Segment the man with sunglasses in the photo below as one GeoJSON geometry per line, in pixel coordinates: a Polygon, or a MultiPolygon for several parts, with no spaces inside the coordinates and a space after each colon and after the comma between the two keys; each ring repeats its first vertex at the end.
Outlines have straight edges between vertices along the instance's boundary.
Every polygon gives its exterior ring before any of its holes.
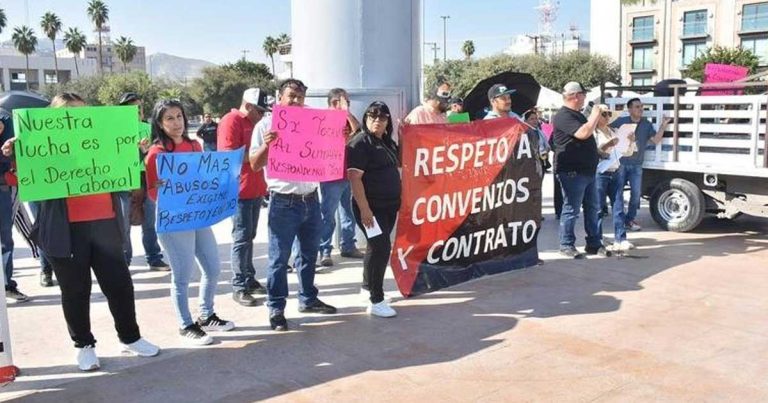
{"type": "MultiPolygon", "coordinates": [[[[293,242],[297,237],[300,253],[294,264],[299,277],[299,311],[305,313],[336,314],[336,308],[323,302],[317,298],[318,291],[314,284],[315,268],[320,240],[320,230],[322,225],[317,182],[299,182],[270,178],[267,171],[266,182],[270,197],[268,213],[268,256],[267,303],[271,328],[276,331],[288,331],[288,324],[284,314],[288,293],[287,270],[293,242]]],[[[252,170],[262,170],[267,164],[270,144],[278,138],[278,133],[271,130],[272,122],[272,115],[267,115],[254,127],[249,155],[252,170]]],[[[307,88],[302,81],[290,78],[282,82],[279,88],[278,105],[283,106],[294,106],[303,107],[307,88]]]]}
{"type": "Polygon", "coordinates": [[[636,124],[635,133],[636,151],[631,156],[621,157],[618,179],[622,186],[628,182],[630,186],[630,198],[624,218],[626,230],[639,231],[643,228],[635,220],[640,205],[642,178],[642,166],[645,150],[649,141],[658,144],[663,140],[663,135],[671,118],[664,118],[657,131],[647,118],[643,117],[643,105],[639,98],[633,98],[628,101],[626,105],[629,115],[617,118],[610,126],[614,128],[618,128],[625,124],[636,124]]]}
{"type": "Polygon", "coordinates": [[[426,98],[423,103],[412,110],[403,120],[403,124],[446,124],[447,120],[446,113],[448,109],[448,105],[451,95],[451,86],[448,82],[443,82],[434,87],[426,94],[426,98]]]}

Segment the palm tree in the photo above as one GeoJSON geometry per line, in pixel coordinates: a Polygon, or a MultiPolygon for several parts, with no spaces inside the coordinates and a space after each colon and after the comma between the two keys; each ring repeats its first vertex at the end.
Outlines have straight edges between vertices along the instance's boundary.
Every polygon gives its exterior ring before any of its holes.
{"type": "Polygon", "coordinates": [[[470,60],[472,55],[475,53],[475,49],[474,42],[471,40],[467,40],[463,43],[462,48],[462,52],[464,53],[466,60],[470,60]]]}
{"type": "Polygon", "coordinates": [[[32,29],[26,26],[22,26],[14,29],[12,36],[12,40],[17,50],[21,53],[25,55],[26,62],[25,79],[27,92],[29,90],[29,82],[30,78],[29,71],[29,60],[28,56],[34,52],[37,44],[37,40],[32,29]]]}
{"type": "Polygon", "coordinates": [[[127,64],[131,62],[134,58],[137,52],[137,48],[133,43],[132,39],[122,36],[121,35],[116,42],[113,47],[118,59],[122,62],[123,66],[123,71],[127,71],[127,64]]]}
{"type": "Polygon", "coordinates": [[[52,41],[55,65],[55,70],[56,80],[58,83],[58,65],[55,45],[55,41],[57,34],[61,31],[62,27],[62,23],[59,17],[55,14],[51,12],[46,12],[43,16],[41,20],[41,27],[45,35],[52,41]]]}
{"type": "Polygon", "coordinates": [[[7,21],[5,13],[6,12],[2,9],[0,9],[0,34],[6,26],[7,21]]]}
{"type": "Polygon", "coordinates": [[[77,75],[79,78],[79,70],[77,60],[79,54],[87,44],[85,35],[81,32],[75,27],[71,27],[64,33],[64,43],[69,52],[70,52],[74,55],[74,59],[76,70],[77,75]]]}
{"type": "Polygon", "coordinates": [[[98,65],[100,74],[103,74],[102,42],[102,37],[101,35],[103,27],[109,18],[108,13],[109,13],[108,6],[100,0],[92,0],[88,3],[87,14],[97,29],[99,35],[98,40],[98,47],[99,61],[98,65]]]}
{"type": "Polygon", "coordinates": [[[267,56],[271,59],[272,69],[272,73],[276,78],[274,59],[274,54],[278,52],[278,49],[280,44],[277,39],[273,38],[271,35],[265,38],[263,45],[263,50],[267,56]]]}
{"type": "Polygon", "coordinates": [[[278,36],[277,40],[280,45],[289,43],[291,42],[291,38],[288,34],[284,33],[283,33],[278,36]]]}

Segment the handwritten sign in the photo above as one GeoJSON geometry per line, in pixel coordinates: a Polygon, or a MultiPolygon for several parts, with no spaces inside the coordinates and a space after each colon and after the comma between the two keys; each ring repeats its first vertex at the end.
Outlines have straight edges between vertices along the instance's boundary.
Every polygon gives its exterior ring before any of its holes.
{"type": "Polygon", "coordinates": [[[466,113],[453,113],[447,116],[448,123],[469,123],[470,121],[469,113],[465,112],[466,113]]]}
{"type": "Polygon", "coordinates": [[[13,111],[14,125],[17,139],[14,150],[16,157],[20,199],[24,201],[36,201],[136,189],[140,187],[140,162],[137,157],[139,137],[136,106],[110,106],[105,107],[50,108],[18,109],[13,111]]]}
{"type": "MultiPolygon", "coordinates": [[[[747,67],[721,64],[707,63],[704,70],[704,83],[717,83],[732,82],[747,77],[749,70],[747,67]]],[[[743,90],[735,89],[715,89],[713,90],[702,90],[702,95],[739,95],[743,94],[743,90]]]]}
{"type": "Polygon", "coordinates": [[[158,176],[165,183],[158,188],[158,204],[156,222],[157,233],[193,230],[207,227],[235,214],[238,198],[239,178],[244,152],[242,148],[237,150],[217,152],[159,153],[156,161],[158,176]]]}
{"type": "Polygon", "coordinates": [[[309,108],[276,106],[273,111],[271,130],[278,132],[278,137],[270,146],[266,173],[269,178],[306,182],[324,182],[343,178],[344,172],[345,139],[344,130],[347,120],[347,112],[342,110],[314,109],[309,108]]]}

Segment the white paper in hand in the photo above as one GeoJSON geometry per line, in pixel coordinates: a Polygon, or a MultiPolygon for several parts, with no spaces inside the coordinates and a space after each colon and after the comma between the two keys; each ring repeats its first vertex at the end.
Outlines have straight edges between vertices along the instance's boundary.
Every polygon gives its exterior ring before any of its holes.
{"type": "Polygon", "coordinates": [[[365,227],[366,235],[368,239],[373,238],[382,234],[382,231],[375,217],[373,217],[373,226],[371,227],[365,227]]]}
{"type": "Polygon", "coordinates": [[[616,130],[616,134],[619,139],[619,141],[615,148],[618,153],[622,155],[626,155],[631,146],[631,143],[628,137],[631,134],[635,132],[637,124],[625,124],[616,130]]]}

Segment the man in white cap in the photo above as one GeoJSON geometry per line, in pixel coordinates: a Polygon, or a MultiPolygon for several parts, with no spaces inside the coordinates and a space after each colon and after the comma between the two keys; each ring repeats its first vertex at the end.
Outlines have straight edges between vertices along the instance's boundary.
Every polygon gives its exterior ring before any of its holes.
{"type": "Polygon", "coordinates": [[[596,182],[596,172],[599,159],[596,141],[593,135],[601,115],[601,108],[593,108],[588,119],[580,111],[585,104],[586,90],[579,82],[569,82],[564,87],[562,92],[564,105],[555,115],[552,122],[554,127],[553,134],[555,153],[555,172],[562,186],[563,202],[559,229],[560,253],[565,256],[577,259],[585,257],[575,247],[574,229],[580,207],[584,206],[584,224],[586,235],[586,251],[588,255],[608,256],[612,254],[603,246],[601,232],[598,228],[599,203],[596,182]]]}
{"type": "Polygon", "coordinates": [[[217,149],[221,151],[234,150],[244,147],[245,152],[240,175],[239,199],[233,220],[231,262],[232,272],[233,300],[244,306],[254,306],[258,304],[252,293],[265,294],[266,290],[255,278],[255,269],[253,265],[253,244],[256,234],[262,200],[267,193],[263,171],[255,171],[251,169],[247,153],[250,147],[253,129],[262,118],[269,108],[267,94],[258,88],[250,88],[244,91],[241,104],[239,109],[233,109],[222,118],[218,126],[217,139],[217,149]]]}

